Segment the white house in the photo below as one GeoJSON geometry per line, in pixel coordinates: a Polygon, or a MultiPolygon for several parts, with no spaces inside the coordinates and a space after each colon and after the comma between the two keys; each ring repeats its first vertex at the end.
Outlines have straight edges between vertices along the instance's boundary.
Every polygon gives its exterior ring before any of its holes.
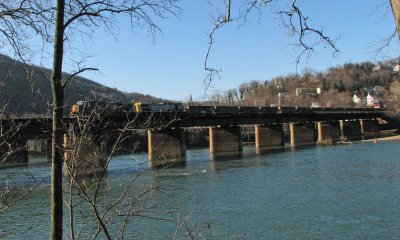
{"type": "Polygon", "coordinates": [[[377,66],[374,66],[372,70],[375,71],[373,72],[380,71],[381,70],[381,66],[379,65],[375,65],[377,66]]]}
{"type": "Polygon", "coordinates": [[[366,103],[367,106],[374,106],[375,101],[378,100],[376,96],[374,96],[369,93],[368,94],[366,98],[367,102],[366,103]]]}
{"type": "Polygon", "coordinates": [[[311,107],[312,108],[320,108],[323,106],[318,102],[312,102],[311,107]]]}
{"type": "Polygon", "coordinates": [[[353,103],[357,104],[361,104],[364,105],[366,103],[367,99],[362,95],[360,95],[354,94],[352,98],[353,103]]]}
{"type": "Polygon", "coordinates": [[[395,64],[393,67],[393,72],[400,72],[400,64],[395,64]]]}

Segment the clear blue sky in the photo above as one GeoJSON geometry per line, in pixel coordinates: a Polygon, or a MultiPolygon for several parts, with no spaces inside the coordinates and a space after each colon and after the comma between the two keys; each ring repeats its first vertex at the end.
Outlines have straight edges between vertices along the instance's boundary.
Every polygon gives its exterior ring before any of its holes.
{"type": "MultiPolygon", "coordinates": [[[[203,64],[208,44],[207,32],[212,28],[210,16],[214,13],[212,7],[204,0],[181,0],[181,6],[183,11],[179,18],[171,17],[165,20],[156,20],[163,31],[163,35],[158,35],[154,44],[145,30],[137,29],[133,34],[128,23],[122,19],[119,23],[120,33],[117,40],[100,31],[95,34],[93,41],[83,46],[76,42],[76,46],[93,56],[87,61],[86,66],[95,66],[101,70],[97,73],[85,73],[84,76],[107,86],[129,92],[133,91],[173,100],[186,100],[191,93],[194,99],[199,99],[203,96],[205,89],[203,82],[206,75],[203,64]]],[[[376,61],[399,56],[399,44],[397,40],[376,59],[374,53],[379,41],[389,36],[395,29],[393,17],[387,0],[298,0],[299,4],[305,15],[309,16],[311,25],[324,30],[325,34],[334,38],[340,35],[341,39],[336,43],[341,53],[333,59],[331,49],[322,47],[308,60],[303,59],[299,67],[299,73],[305,67],[321,70],[348,62],[376,61]],[[382,3],[387,3],[382,7],[378,8],[382,3]]],[[[298,52],[294,51],[290,44],[296,43],[296,39],[287,36],[286,30],[281,28],[274,12],[275,10],[263,12],[259,24],[255,20],[241,27],[234,23],[220,30],[216,36],[216,41],[210,57],[210,65],[222,69],[221,79],[216,79],[207,93],[211,94],[216,91],[224,91],[250,80],[267,80],[277,76],[297,72],[294,62],[298,52]]]]}

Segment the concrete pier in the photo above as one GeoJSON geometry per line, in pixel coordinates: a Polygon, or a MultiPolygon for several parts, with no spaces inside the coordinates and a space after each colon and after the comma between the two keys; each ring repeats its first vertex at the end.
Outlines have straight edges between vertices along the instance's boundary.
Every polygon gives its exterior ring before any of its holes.
{"type": "Polygon", "coordinates": [[[318,136],[318,144],[329,144],[327,145],[333,144],[338,141],[341,136],[341,133],[340,126],[339,122],[327,123],[321,122],[317,122],[318,136]]]}
{"type": "Polygon", "coordinates": [[[358,121],[342,121],[342,124],[341,122],[343,136],[350,140],[361,140],[362,138],[362,133],[360,121],[356,120],[358,121]]]}
{"type": "Polygon", "coordinates": [[[289,124],[290,132],[290,142],[292,147],[304,146],[311,145],[315,145],[316,143],[315,128],[315,124],[313,123],[291,123],[289,124]]]}
{"type": "Polygon", "coordinates": [[[362,132],[363,138],[373,138],[378,137],[380,136],[379,121],[377,120],[360,120],[361,134],[362,132]]]}
{"type": "Polygon", "coordinates": [[[148,130],[148,156],[151,166],[159,168],[162,167],[167,167],[183,165],[185,164],[186,148],[185,141],[185,137],[184,130],[179,128],[173,129],[148,130]]]}
{"type": "Polygon", "coordinates": [[[238,154],[238,153],[242,152],[243,148],[243,144],[241,130],[240,126],[223,126],[221,127],[209,127],[209,133],[210,153],[218,157],[224,155],[238,154]]]}
{"type": "Polygon", "coordinates": [[[282,148],[284,145],[284,140],[283,125],[281,124],[273,124],[269,125],[256,125],[255,128],[255,141],[256,149],[257,153],[258,153],[264,150],[268,150],[282,148]]]}

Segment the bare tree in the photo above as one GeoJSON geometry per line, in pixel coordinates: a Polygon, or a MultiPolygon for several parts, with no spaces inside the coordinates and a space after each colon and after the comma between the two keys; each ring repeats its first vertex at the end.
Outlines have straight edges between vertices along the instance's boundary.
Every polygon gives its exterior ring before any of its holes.
{"type": "MultiPolygon", "coordinates": [[[[125,15],[129,18],[132,27],[140,26],[147,27],[152,34],[160,30],[157,25],[153,20],[153,16],[164,18],[168,14],[175,14],[174,9],[176,9],[175,0],[163,0],[149,1],[145,0],[137,1],[132,0],[114,1],[107,0],[97,1],[87,1],[71,0],[66,2],[62,0],[58,0],[57,5],[55,23],[54,52],[52,81],[53,97],[53,106],[52,163],[52,216],[51,239],[62,239],[62,135],[62,122],[64,98],[64,88],[68,81],[62,78],[62,69],[65,43],[71,35],[78,33],[93,32],[101,25],[112,33],[115,21],[117,15],[125,15]]],[[[87,69],[82,69],[77,72],[82,72],[87,69]]]]}
{"type": "MultiPolygon", "coordinates": [[[[135,113],[132,104],[123,105],[110,103],[88,102],[80,106],[80,114],[74,115],[76,121],[69,126],[68,137],[64,144],[65,170],[68,174],[68,182],[66,188],[67,196],[65,202],[69,210],[69,234],[71,239],[78,239],[84,237],[114,239],[123,239],[128,228],[134,227],[128,223],[140,219],[176,223],[176,229],[170,238],[177,239],[183,235],[190,239],[197,239],[202,237],[209,228],[207,223],[194,226],[190,226],[190,220],[194,210],[184,213],[167,208],[157,210],[148,199],[156,192],[160,192],[160,188],[154,180],[149,175],[147,163],[137,159],[134,154],[139,141],[137,137],[147,132],[142,127],[158,126],[159,122],[151,113],[146,119],[135,113]],[[128,180],[119,182],[116,188],[107,176],[107,168],[115,155],[121,151],[129,154],[136,165],[135,171],[131,174],[128,180]],[[113,198],[106,197],[113,193],[113,198]],[[146,180],[143,185],[143,174],[146,180]],[[119,118],[113,120],[113,116],[119,118]]],[[[164,123],[158,127],[165,127],[177,120],[171,117],[171,120],[164,123]]]]}
{"type": "Polygon", "coordinates": [[[55,7],[51,1],[38,1],[23,0],[18,2],[0,1],[0,32],[3,36],[3,46],[10,46],[17,57],[24,60],[29,51],[29,46],[25,41],[33,33],[42,38],[43,42],[54,42],[53,63],[53,69],[51,79],[53,98],[52,108],[53,112],[52,155],[52,176],[51,239],[62,239],[62,150],[62,138],[63,128],[62,124],[64,101],[64,88],[70,79],[86,70],[95,70],[91,68],[81,68],[64,80],[62,74],[63,58],[66,52],[64,46],[70,40],[71,36],[78,33],[84,35],[96,31],[99,27],[103,27],[113,34],[116,29],[116,16],[125,15],[130,21],[132,28],[141,27],[149,30],[151,34],[161,31],[153,19],[164,18],[170,14],[177,14],[176,0],[142,0],[138,1],[132,0],[112,1],[108,0],[96,1],[84,1],[74,0],[66,1],[58,0],[55,7]],[[54,28],[54,37],[50,36],[54,28]]]}
{"type": "MultiPolygon", "coordinates": [[[[289,9],[279,10],[277,13],[284,28],[288,29],[290,36],[297,36],[297,45],[301,50],[296,60],[296,64],[300,63],[301,59],[304,57],[308,58],[314,51],[317,45],[324,44],[333,50],[333,55],[337,54],[339,51],[335,43],[337,39],[334,39],[328,36],[320,29],[311,25],[309,19],[300,8],[297,0],[292,0],[289,9]]],[[[209,60],[213,44],[215,43],[215,35],[217,31],[226,25],[234,22],[238,22],[241,24],[248,22],[248,18],[253,14],[257,14],[261,17],[263,10],[272,9],[272,6],[279,1],[273,0],[248,0],[238,1],[242,4],[238,9],[234,9],[231,0],[223,0],[223,10],[218,12],[216,17],[214,17],[213,27],[209,34],[208,48],[206,54],[204,62],[204,68],[207,73],[205,80],[206,86],[210,84],[214,78],[219,76],[221,70],[213,67],[209,66],[209,60]],[[238,14],[234,14],[235,10],[237,10],[238,14]]]]}

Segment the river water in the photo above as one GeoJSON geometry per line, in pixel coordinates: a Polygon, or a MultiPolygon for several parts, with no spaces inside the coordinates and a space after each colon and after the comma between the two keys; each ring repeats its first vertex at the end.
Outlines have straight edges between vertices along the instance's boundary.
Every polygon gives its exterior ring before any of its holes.
{"type": "MultiPolygon", "coordinates": [[[[292,150],[288,148],[279,152],[256,154],[253,146],[245,146],[242,156],[223,161],[211,161],[208,149],[187,150],[187,163],[185,167],[171,169],[151,170],[144,172],[134,184],[128,194],[135,196],[150,185],[157,186],[157,190],[150,191],[133,208],[138,212],[125,228],[125,239],[164,239],[173,237],[176,228],[187,218],[188,220],[178,232],[181,237],[190,230],[194,233],[198,230],[207,238],[222,239],[400,239],[400,142],[381,142],[376,144],[372,143],[360,143],[349,145],[321,146],[292,150]]],[[[50,207],[49,192],[50,164],[43,161],[40,157],[32,158],[32,164],[22,167],[0,169],[0,182],[2,186],[15,185],[31,186],[33,179],[41,184],[32,193],[5,212],[0,214],[0,238],[8,237],[12,239],[48,239],[50,220],[49,215],[50,207]]],[[[118,156],[113,159],[109,167],[103,194],[99,206],[118,197],[123,187],[137,172],[137,162],[145,164],[139,166],[139,172],[146,168],[146,154],[137,154],[134,159],[128,155],[118,156]]],[[[96,227],[93,214],[85,202],[76,208],[76,229],[81,229],[81,237],[90,239],[96,227]]],[[[116,236],[122,222],[116,219],[107,223],[111,233],[116,236]]],[[[66,229],[68,229],[68,214],[64,214],[66,229]]],[[[65,236],[69,238],[69,232],[65,229],[65,236]]],[[[103,240],[104,236],[100,234],[98,238],[103,240]]]]}

